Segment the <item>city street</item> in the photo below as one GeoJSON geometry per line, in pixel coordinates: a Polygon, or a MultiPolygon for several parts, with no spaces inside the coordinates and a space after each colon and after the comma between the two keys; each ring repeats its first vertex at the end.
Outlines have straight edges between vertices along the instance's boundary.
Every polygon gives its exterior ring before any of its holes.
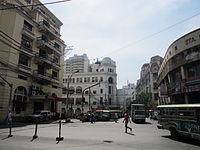
{"type": "Polygon", "coordinates": [[[97,122],[91,125],[89,122],[83,123],[77,120],[73,120],[72,119],[73,123],[62,123],[62,132],[61,137],[65,137],[63,141],[56,141],[56,137],[58,137],[58,123],[44,124],[39,124],[38,129],[38,138],[33,140],[33,136],[35,132],[35,125],[30,125],[21,127],[17,127],[13,128],[12,137],[8,138],[8,128],[4,128],[0,129],[0,150],[62,150],[66,149],[75,150],[114,150],[161,150],[199,150],[200,146],[199,142],[194,140],[186,139],[174,140],[170,138],[168,131],[162,130],[158,130],[156,126],[158,121],[147,120],[147,124],[137,124],[133,123],[129,124],[133,129],[133,131],[128,133],[124,133],[124,125],[121,118],[118,123],[112,122],[97,122]]]}

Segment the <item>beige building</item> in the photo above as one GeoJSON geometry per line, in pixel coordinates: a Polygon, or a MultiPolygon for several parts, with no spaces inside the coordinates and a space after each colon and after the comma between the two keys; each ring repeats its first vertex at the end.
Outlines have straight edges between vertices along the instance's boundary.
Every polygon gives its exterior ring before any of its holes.
{"type": "Polygon", "coordinates": [[[60,28],[63,23],[38,0],[1,0],[0,3],[0,78],[0,121],[4,121],[7,115],[9,109],[13,112],[14,116],[19,117],[30,114],[37,110],[48,110],[59,113],[61,111],[62,91],[62,85],[64,52],[65,44],[60,38],[60,28]],[[34,5],[30,7],[20,7],[26,5],[34,5]],[[13,8],[14,6],[18,6],[17,8],[13,8]]]}
{"type": "Polygon", "coordinates": [[[198,103],[200,102],[200,29],[197,29],[181,37],[172,43],[167,50],[162,64],[158,74],[159,96],[159,103],[162,104],[169,104],[198,103]]]}
{"type": "Polygon", "coordinates": [[[155,107],[157,104],[158,106],[158,88],[157,86],[158,72],[163,60],[163,58],[157,55],[158,56],[155,56],[151,57],[150,63],[146,63],[142,66],[140,74],[140,78],[137,82],[136,88],[136,92],[138,95],[142,93],[149,93],[151,96],[151,103],[150,101],[149,105],[155,107]]]}

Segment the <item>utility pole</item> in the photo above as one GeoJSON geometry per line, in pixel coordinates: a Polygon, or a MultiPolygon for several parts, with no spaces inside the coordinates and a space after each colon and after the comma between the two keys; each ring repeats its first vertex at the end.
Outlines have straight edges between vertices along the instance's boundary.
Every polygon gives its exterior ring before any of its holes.
{"type": "Polygon", "coordinates": [[[82,114],[84,110],[83,109],[84,105],[83,107],[84,98],[85,100],[84,96],[84,92],[88,89],[89,89],[89,110],[91,106],[90,97],[91,99],[90,94],[90,88],[98,85],[100,86],[100,80],[99,82],[86,88],[82,91],[82,114]]]}
{"type": "Polygon", "coordinates": [[[10,89],[9,100],[8,107],[8,111],[11,110],[11,106],[12,96],[13,84],[10,83],[0,75],[0,78],[3,80],[9,85],[10,89]]]}
{"type": "MultiPolygon", "coordinates": [[[[68,107],[69,97],[69,90],[70,92],[69,87],[69,82],[71,82],[71,79],[74,74],[79,72],[79,70],[78,70],[74,72],[70,75],[68,75],[67,84],[67,92],[66,105],[66,111],[68,107]]],[[[71,106],[72,108],[72,103],[71,106]]]]}

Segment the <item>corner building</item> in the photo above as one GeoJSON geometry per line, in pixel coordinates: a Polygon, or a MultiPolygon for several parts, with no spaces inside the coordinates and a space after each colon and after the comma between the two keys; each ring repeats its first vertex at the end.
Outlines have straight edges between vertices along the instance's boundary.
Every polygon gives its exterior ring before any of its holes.
{"type": "Polygon", "coordinates": [[[158,86],[159,84],[159,103],[162,104],[173,104],[190,103],[188,104],[195,103],[199,103],[200,101],[200,29],[197,29],[185,35],[178,39],[170,45],[165,55],[164,60],[159,71],[158,86]]]}
{"type": "Polygon", "coordinates": [[[0,83],[0,121],[5,120],[9,109],[12,111],[15,117],[21,117],[32,113],[37,110],[49,110],[58,114],[61,110],[62,96],[62,82],[63,72],[64,52],[65,44],[60,38],[60,28],[63,23],[38,0],[5,0],[0,2],[0,9],[6,9],[4,10],[0,10],[0,83]],[[11,8],[15,6],[24,6],[27,5],[34,5],[30,7],[23,7],[11,8]],[[12,83],[12,88],[8,85],[12,83]],[[37,4],[40,5],[33,6],[37,4]]]}
{"type": "Polygon", "coordinates": [[[81,113],[85,113],[89,111],[94,111],[98,109],[118,109],[116,96],[117,92],[117,81],[116,66],[116,62],[109,57],[105,57],[102,61],[98,61],[95,63],[90,64],[87,56],[88,55],[84,54],[80,56],[76,55],[66,60],[65,68],[66,68],[63,79],[63,83],[66,89],[63,93],[63,98],[67,98],[66,103],[62,105],[62,110],[66,112],[68,116],[73,115],[78,115],[81,113]],[[73,91],[67,96],[67,91],[73,91]],[[85,100],[82,100],[84,96],[85,100]],[[73,61],[76,60],[76,63],[73,61]],[[100,81],[100,85],[98,84],[100,81]]]}

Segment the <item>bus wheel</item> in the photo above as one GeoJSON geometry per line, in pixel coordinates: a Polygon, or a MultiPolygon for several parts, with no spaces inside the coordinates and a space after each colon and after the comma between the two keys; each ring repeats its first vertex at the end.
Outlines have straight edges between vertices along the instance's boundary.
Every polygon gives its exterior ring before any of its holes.
{"type": "Polygon", "coordinates": [[[178,133],[175,128],[170,128],[170,133],[172,138],[177,138],[178,137],[178,133]]]}

